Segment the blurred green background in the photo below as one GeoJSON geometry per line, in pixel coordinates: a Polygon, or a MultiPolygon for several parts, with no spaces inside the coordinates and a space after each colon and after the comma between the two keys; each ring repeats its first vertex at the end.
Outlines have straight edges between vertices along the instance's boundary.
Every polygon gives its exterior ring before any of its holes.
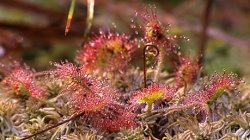
{"type": "MultiPolygon", "coordinates": [[[[48,68],[50,61],[58,61],[66,59],[70,61],[74,61],[74,56],[77,49],[80,48],[83,42],[83,36],[86,25],[86,20],[87,4],[86,0],[78,0],[76,4],[74,15],[70,31],[66,37],[63,35],[70,3],[70,0],[0,0],[0,58],[3,62],[8,57],[20,59],[39,70],[44,70],[48,68]]],[[[183,35],[189,38],[191,41],[178,41],[178,44],[184,53],[195,57],[198,56],[198,49],[202,24],[203,12],[206,4],[206,0],[100,0],[96,0],[95,5],[94,21],[90,34],[95,34],[101,29],[105,31],[109,30],[115,24],[118,32],[124,32],[136,36],[135,31],[130,28],[131,18],[134,18],[136,12],[144,12],[145,7],[149,4],[155,4],[157,8],[158,17],[162,24],[171,24],[170,34],[175,35],[183,35]]],[[[209,38],[206,47],[204,72],[209,73],[216,71],[220,72],[224,70],[231,71],[245,77],[248,82],[250,79],[250,8],[249,0],[213,0],[210,23],[207,33],[209,38]]],[[[139,30],[139,35],[143,34],[139,30]]]]}

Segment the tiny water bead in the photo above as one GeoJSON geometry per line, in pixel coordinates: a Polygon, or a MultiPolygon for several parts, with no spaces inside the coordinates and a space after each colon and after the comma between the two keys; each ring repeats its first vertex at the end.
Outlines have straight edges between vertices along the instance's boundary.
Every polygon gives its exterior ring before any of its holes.
{"type": "Polygon", "coordinates": [[[6,52],[5,48],[1,45],[0,46],[0,57],[3,57],[6,53],[6,52]]]}
{"type": "Polygon", "coordinates": [[[131,23],[134,23],[134,19],[132,18],[130,18],[131,23]]]}
{"type": "Polygon", "coordinates": [[[137,17],[138,16],[138,12],[136,10],[134,16],[137,17]]]}
{"type": "Polygon", "coordinates": [[[100,35],[103,35],[104,33],[101,29],[99,32],[100,35]]]}
{"type": "Polygon", "coordinates": [[[134,24],[132,24],[129,26],[133,29],[137,28],[136,27],[136,25],[134,24]]]}
{"type": "Polygon", "coordinates": [[[113,22],[112,21],[112,26],[115,30],[117,27],[117,25],[113,22]]]}
{"type": "MultiPolygon", "coordinates": [[[[130,27],[133,31],[135,35],[139,35],[139,32],[142,28],[142,26],[136,23],[135,24],[135,20],[136,19],[132,18],[130,20],[131,24],[130,22],[130,27]]],[[[137,14],[138,14],[138,13],[137,12],[137,14]]],[[[135,17],[136,17],[136,16],[135,15],[135,17]]]]}

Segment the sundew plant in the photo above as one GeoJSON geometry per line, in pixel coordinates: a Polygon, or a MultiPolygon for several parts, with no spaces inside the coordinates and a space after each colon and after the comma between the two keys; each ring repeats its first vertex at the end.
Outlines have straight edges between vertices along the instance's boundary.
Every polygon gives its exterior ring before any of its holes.
{"type": "MultiPolygon", "coordinates": [[[[3,77],[1,81],[0,100],[0,140],[23,140],[27,139],[38,140],[97,140],[101,139],[108,140],[155,140],[159,139],[170,140],[186,140],[245,139],[250,138],[250,116],[249,112],[250,88],[235,74],[225,69],[223,73],[214,72],[211,76],[204,74],[199,58],[194,58],[182,53],[182,47],[177,44],[177,40],[189,41],[185,36],[170,35],[171,29],[170,25],[163,25],[157,15],[156,8],[150,6],[143,12],[137,12],[133,22],[132,28],[141,27],[135,34],[124,33],[113,31],[105,31],[89,36],[82,46],[76,53],[74,63],[63,59],[59,62],[50,62],[53,68],[45,71],[36,71],[20,61],[11,60],[1,63],[0,71],[3,77]],[[137,65],[131,63],[135,59],[141,63],[137,65]],[[135,20],[140,21],[137,26],[135,20]],[[138,35],[139,31],[142,36],[138,35]]],[[[72,10],[68,17],[72,18],[72,10]]],[[[69,28],[67,24],[67,33],[69,28]]]]}

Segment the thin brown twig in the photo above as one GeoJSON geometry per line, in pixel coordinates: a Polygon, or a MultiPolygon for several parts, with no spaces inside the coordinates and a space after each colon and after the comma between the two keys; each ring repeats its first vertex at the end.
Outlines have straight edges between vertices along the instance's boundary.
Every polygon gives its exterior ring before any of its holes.
{"type": "Polygon", "coordinates": [[[25,140],[33,137],[43,133],[47,131],[57,127],[72,120],[74,120],[83,115],[84,113],[85,112],[81,112],[81,113],[73,115],[72,117],[68,119],[56,124],[45,129],[31,135],[25,137],[20,140],[25,140]]]}
{"type": "Polygon", "coordinates": [[[147,86],[147,73],[146,58],[147,52],[150,47],[154,48],[156,51],[155,57],[157,57],[159,54],[159,50],[156,45],[150,44],[146,44],[143,49],[143,56],[144,68],[143,66],[144,74],[144,88],[148,87],[147,86]]]}
{"type": "Polygon", "coordinates": [[[210,17],[211,11],[213,0],[207,0],[206,6],[204,10],[203,21],[202,29],[201,34],[200,42],[199,47],[199,62],[200,66],[201,66],[204,60],[207,40],[208,40],[207,30],[210,22],[210,17]]]}

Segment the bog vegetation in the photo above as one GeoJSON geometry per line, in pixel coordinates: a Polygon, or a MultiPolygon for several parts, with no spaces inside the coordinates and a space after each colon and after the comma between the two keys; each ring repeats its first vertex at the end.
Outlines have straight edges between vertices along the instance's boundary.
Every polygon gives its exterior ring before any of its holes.
{"type": "Polygon", "coordinates": [[[227,71],[210,75],[204,75],[202,70],[203,66],[199,59],[181,53],[181,47],[175,42],[179,39],[189,41],[185,36],[170,36],[171,28],[167,25],[162,25],[153,7],[149,7],[148,11],[136,14],[136,20],[141,20],[140,25],[131,25],[142,29],[144,36],[130,35],[114,31],[104,32],[89,37],[82,47],[76,52],[75,63],[64,60],[60,62],[52,62],[53,69],[40,72],[36,71],[20,61],[12,60],[1,63],[1,73],[3,77],[0,94],[0,139],[28,139],[49,140],[60,139],[64,140],[107,139],[127,140],[162,139],[168,140],[175,139],[183,140],[188,139],[248,139],[250,132],[249,126],[250,116],[249,112],[250,88],[236,75],[227,71]],[[142,63],[137,65],[130,63],[136,58],[142,63]],[[139,52],[140,56],[135,56],[139,52]]]}

